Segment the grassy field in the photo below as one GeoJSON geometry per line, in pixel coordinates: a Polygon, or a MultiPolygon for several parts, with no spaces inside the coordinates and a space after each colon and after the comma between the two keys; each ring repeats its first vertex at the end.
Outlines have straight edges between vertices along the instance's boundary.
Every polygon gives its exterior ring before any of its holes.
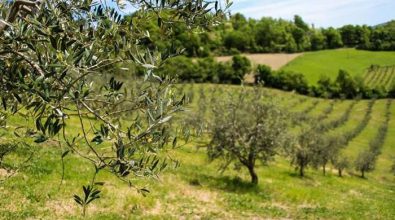
{"type": "MultiPolygon", "coordinates": [[[[218,172],[218,162],[209,163],[204,148],[196,148],[208,142],[208,138],[195,138],[187,145],[172,152],[172,156],[180,160],[181,165],[178,169],[171,168],[164,172],[158,180],[136,179],[135,184],[150,189],[151,193],[144,197],[126,184],[105,172],[99,175],[97,181],[105,181],[102,198],[88,208],[87,219],[244,219],[395,219],[395,176],[389,172],[395,152],[395,140],[392,135],[395,129],[395,117],[391,117],[388,133],[375,171],[367,174],[367,179],[361,179],[353,169],[348,170],[343,178],[336,177],[336,171],[331,169],[327,176],[323,176],[321,171],[308,168],[306,178],[299,177],[287,158],[280,156],[267,166],[259,165],[258,170],[260,181],[258,186],[250,186],[248,173],[245,169],[237,170],[228,170],[222,174],[218,172]]],[[[62,151],[53,143],[31,146],[36,152],[32,160],[18,170],[14,177],[5,181],[0,184],[0,219],[83,219],[80,208],[74,203],[72,195],[81,191],[81,186],[89,183],[93,170],[89,164],[74,155],[66,157],[65,162],[66,171],[64,180],[60,186],[62,167],[60,160],[62,151]]],[[[279,105],[291,108],[292,113],[303,112],[310,117],[321,118],[325,123],[339,118],[354,101],[338,101],[310,98],[274,90],[267,90],[267,95],[279,98],[279,105]]],[[[370,119],[363,131],[345,147],[344,153],[353,158],[360,152],[375,135],[379,125],[383,120],[387,100],[377,100],[373,106],[370,119]]],[[[356,127],[364,116],[369,101],[358,101],[351,111],[350,118],[343,124],[327,133],[345,132],[356,127]]],[[[196,108],[200,90],[204,90],[208,97],[212,96],[215,87],[223,92],[229,91],[235,93],[241,88],[234,86],[206,85],[187,85],[184,91],[194,90],[194,102],[189,108],[196,108]]],[[[24,156],[25,151],[19,151],[5,162],[11,166],[24,156]]],[[[14,118],[14,124],[25,123],[20,118],[14,118]]],[[[395,115],[395,103],[391,107],[391,112],[395,115]]],[[[2,133],[4,138],[11,134],[2,133]]]]}
{"type": "Polygon", "coordinates": [[[352,49],[339,49],[337,50],[327,50],[315,52],[307,52],[285,65],[282,69],[294,71],[305,74],[306,77],[310,84],[316,84],[321,75],[326,75],[333,79],[335,79],[340,68],[346,70],[352,75],[359,75],[362,77],[366,74],[367,70],[371,65],[390,66],[395,65],[395,52],[375,52],[352,49]]]}

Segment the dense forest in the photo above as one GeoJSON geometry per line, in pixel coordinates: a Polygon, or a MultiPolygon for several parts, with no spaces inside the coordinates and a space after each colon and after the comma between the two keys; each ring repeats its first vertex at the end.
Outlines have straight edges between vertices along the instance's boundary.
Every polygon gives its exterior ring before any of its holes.
{"type": "MultiPolygon", "coordinates": [[[[160,36],[155,19],[143,24],[151,33],[151,39],[146,43],[150,43],[161,48],[166,48],[170,46],[185,48],[186,55],[190,57],[205,57],[211,55],[232,55],[240,53],[275,53],[284,52],[289,53],[350,47],[367,50],[391,51],[395,50],[395,21],[375,26],[359,25],[346,25],[340,28],[317,28],[312,25],[307,24],[300,16],[295,15],[294,20],[290,21],[282,19],[276,19],[269,17],[264,17],[259,20],[248,18],[241,14],[235,14],[222,23],[213,28],[208,32],[187,32],[187,27],[181,24],[174,27],[174,33],[172,41],[165,42],[156,36],[160,36]]],[[[133,14],[128,18],[139,15],[133,14]]]]}

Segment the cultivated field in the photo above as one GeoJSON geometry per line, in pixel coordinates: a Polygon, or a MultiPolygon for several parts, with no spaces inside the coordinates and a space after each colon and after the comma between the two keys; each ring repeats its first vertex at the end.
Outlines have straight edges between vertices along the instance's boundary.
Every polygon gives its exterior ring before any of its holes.
{"type": "MultiPolygon", "coordinates": [[[[295,59],[296,58],[302,55],[302,53],[296,53],[294,54],[242,54],[242,55],[247,57],[255,66],[261,64],[263,64],[269,66],[274,70],[278,70],[288,63],[295,59]]],[[[224,62],[232,60],[232,56],[223,56],[221,57],[216,57],[217,61],[224,62]]]]}
{"type": "MultiPolygon", "coordinates": [[[[241,54],[244,56],[248,58],[251,62],[253,67],[255,67],[258,65],[265,65],[269,66],[274,70],[278,70],[293,60],[302,55],[302,53],[296,53],[294,54],[241,54]]],[[[254,83],[255,79],[254,77],[254,73],[249,74],[245,75],[244,80],[247,83],[254,83]]],[[[232,57],[233,56],[223,56],[219,57],[216,57],[216,60],[220,62],[224,62],[231,61],[232,57]]]]}
{"type": "MultiPolygon", "coordinates": [[[[150,189],[151,193],[144,197],[126,184],[104,172],[99,174],[96,181],[105,181],[102,198],[88,207],[87,219],[118,219],[123,218],[136,219],[261,219],[392,219],[395,215],[395,176],[389,172],[395,153],[395,110],[395,103],[390,100],[364,101],[354,101],[330,100],[310,98],[280,91],[265,89],[267,97],[276,97],[279,106],[283,106],[298,118],[292,130],[298,133],[298,127],[310,124],[310,118],[319,119],[320,123],[330,125],[321,135],[341,135],[347,133],[352,134],[342,150],[342,154],[352,159],[369,146],[369,142],[376,137],[379,126],[388,123],[388,130],[374,172],[368,173],[366,179],[359,178],[358,173],[351,168],[346,170],[343,178],[337,177],[337,171],[330,166],[327,176],[323,176],[321,170],[308,169],[305,178],[298,177],[288,158],[280,156],[266,166],[260,165],[257,171],[260,179],[259,186],[253,186],[248,183],[249,177],[246,169],[237,170],[229,169],[222,174],[218,172],[218,162],[209,163],[204,147],[210,139],[204,134],[182,147],[169,153],[180,161],[181,166],[176,169],[170,168],[156,180],[137,179],[134,184],[150,189]],[[385,115],[390,115],[388,122],[385,115]]],[[[54,142],[43,145],[33,145],[38,151],[33,160],[19,169],[13,178],[2,183],[0,193],[0,217],[11,219],[75,219],[82,218],[80,209],[73,200],[72,195],[80,191],[80,186],[90,181],[92,170],[87,162],[73,155],[64,158],[66,171],[62,185],[60,185],[62,167],[60,160],[62,152],[54,142]]],[[[187,108],[196,111],[198,102],[205,100],[208,119],[212,105],[210,101],[211,97],[221,97],[228,92],[235,94],[243,88],[236,86],[207,85],[183,85],[183,90],[194,101],[187,108]]],[[[8,158],[5,163],[11,166],[24,156],[17,153],[12,158],[8,158]]],[[[12,120],[16,124],[25,122],[18,117],[12,120]]],[[[2,132],[3,138],[9,135],[2,132]]]]}
{"type": "Polygon", "coordinates": [[[394,65],[395,61],[395,52],[375,52],[352,49],[340,49],[336,50],[329,50],[314,52],[308,52],[290,62],[281,69],[294,71],[305,75],[310,84],[316,84],[321,75],[326,75],[333,79],[335,79],[338,73],[339,69],[344,69],[354,76],[359,75],[363,77],[371,65],[388,66],[394,65]]]}
{"type": "Polygon", "coordinates": [[[364,76],[364,84],[371,88],[378,88],[382,87],[382,88],[387,90],[390,89],[393,84],[394,79],[395,75],[395,65],[391,66],[377,66],[370,68],[367,70],[365,75],[364,76]]]}

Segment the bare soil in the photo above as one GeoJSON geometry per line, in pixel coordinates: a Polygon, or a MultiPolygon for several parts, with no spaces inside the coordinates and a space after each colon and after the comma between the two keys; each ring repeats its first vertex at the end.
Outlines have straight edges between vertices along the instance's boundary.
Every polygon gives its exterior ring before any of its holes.
{"type": "MultiPolygon", "coordinates": [[[[295,53],[293,54],[242,54],[242,55],[247,57],[254,65],[257,65],[262,64],[270,66],[273,70],[278,70],[282,67],[288,63],[303,54],[301,53],[295,53]]],[[[223,56],[221,57],[216,57],[217,61],[222,62],[230,61],[232,58],[232,56],[223,56]]]]}
{"type": "MultiPolygon", "coordinates": [[[[253,66],[256,66],[262,64],[269,66],[274,70],[278,70],[288,63],[303,54],[302,53],[286,54],[280,53],[276,53],[278,54],[241,54],[246,57],[252,62],[253,66]]],[[[247,83],[253,83],[254,81],[254,73],[249,73],[251,74],[247,74],[244,78],[244,82],[247,83]]],[[[216,60],[220,62],[226,62],[231,60],[233,56],[222,56],[220,57],[216,57],[216,60]]]]}

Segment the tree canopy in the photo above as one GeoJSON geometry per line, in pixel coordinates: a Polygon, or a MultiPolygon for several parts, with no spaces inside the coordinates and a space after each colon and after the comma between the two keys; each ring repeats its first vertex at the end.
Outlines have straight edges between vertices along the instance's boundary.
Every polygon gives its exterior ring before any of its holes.
{"type": "Polygon", "coordinates": [[[63,150],[62,159],[69,153],[74,153],[92,162],[98,172],[104,168],[132,185],[131,179],[141,176],[152,176],[167,166],[167,160],[158,154],[169,143],[176,143],[168,123],[176,112],[181,110],[184,99],[172,91],[171,80],[157,75],[156,70],[166,60],[181,53],[181,49],[174,46],[163,48],[152,47],[150,30],[142,25],[148,20],[156,20],[155,27],[160,30],[156,36],[167,40],[174,32],[174,26],[183,25],[190,31],[197,30],[201,31],[220,21],[228,5],[223,6],[219,2],[170,0],[153,1],[135,0],[126,1],[137,9],[132,19],[125,19],[115,7],[121,6],[121,1],[114,1],[114,6],[101,1],[53,0],[45,1],[17,1],[0,3],[1,20],[0,39],[0,95],[2,107],[1,112],[5,115],[18,114],[34,122],[18,128],[16,135],[34,139],[37,144],[55,139],[63,150]],[[124,82],[113,74],[114,67],[128,64],[132,62],[144,71],[145,79],[137,84],[128,80],[124,82]],[[75,125],[71,126],[71,121],[78,122],[77,131],[75,125]]]}

